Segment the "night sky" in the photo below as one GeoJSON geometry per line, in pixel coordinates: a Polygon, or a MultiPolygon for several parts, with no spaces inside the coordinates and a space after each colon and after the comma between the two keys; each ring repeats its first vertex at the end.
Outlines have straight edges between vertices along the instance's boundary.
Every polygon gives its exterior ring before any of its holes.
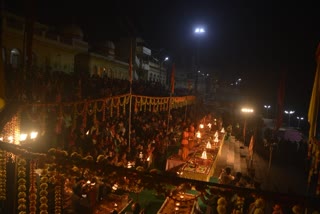
{"type": "MultiPolygon", "coordinates": [[[[241,77],[252,95],[272,105],[276,102],[275,98],[280,75],[284,70],[287,74],[287,80],[285,98],[285,109],[297,109],[301,115],[307,116],[308,108],[316,65],[315,54],[320,37],[320,7],[313,3],[290,1],[267,1],[263,0],[255,1],[241,1],[237,0],[223,1],[195,0],[147,1],[116,1],[112,0],[98,1],[85,1],[37,0],[34,5],[36,17],[40,22],[55,26],[60,26],[75,23],[83,28],[86,40],[95,40],[108,38],[113,39],[119,36],[136,35],[141,36],[155,53],[161,50],[174,59],[178,59],[182,56],[194,53],[195,47],[199,45],[201,63],[219,73],[221,79],[229,79],[241,77]],[[206,28],[206,34],[200,39],[193,34],[193,28],[199,24],[206,28]]],[[[23,1],[15,0],[4,0],[6,8],[23,14],[25,10],[23,1]]]]}

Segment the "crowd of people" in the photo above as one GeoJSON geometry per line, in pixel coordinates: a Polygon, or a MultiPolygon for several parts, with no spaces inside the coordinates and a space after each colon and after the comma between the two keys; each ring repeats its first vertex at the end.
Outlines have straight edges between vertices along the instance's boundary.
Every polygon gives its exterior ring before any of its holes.
{"type": "MultiPolygon", "coordinates": [[[[166,157],[172,153],[177,153],[180,148],[181,138],[183,130],[195,123],[194,116],[194,110],[192,106],[174,109],[171,109],[170,116],[167,111],[151,112],[133,112],[131,120],[131,124],[129,126],[128,112],[112,117],[108,117],[103,121],[100,116],[87,115],[86,123],[83,123],[83,117],[80,115],[76,117],[66,110],[62,116],[55,107],[49,107],[43,115],[43,108],[34,106],[27,114],[22,115],[22,119],[21,124],[29,124],[28,127],[42,127],[37,142],[41,142],[41,147],[34,147],[43,152],[47,151],[51,148],[55,148],[65,150],[68,154],[79,153],[82,157],[91,156],[95,162],[99,158],[103,158],[108,164],[120,167],[128,167],[128,162],[141,169],[146,170],[155,168],[161,170],[165,170],[166,157]]],[[[36,78],[35,84],[30,91],[23,91],[16,97],[29,103],[34,103],[69,102],[84,99],[91,99],[127,93],[128,80],[113,80],[106,78],[92,76],[87,81],[81,81],[81,86],[85,85],[86,89],[79,89],[79,80],[72,79],[69,75],[59,73],[49,77],[46,77],[41,75],[36,78]],[[102,82],[106,83],[105,87],[100,87],[102,82]],[[77,95],[81,92],[81,96],[77,95]]],[[[163,88],[156,83],[133,82],[133,92],[145,95],[165,95],[163,88]]],[[[81,195],[75,193],[77,192],[75,187],[79,181],[73,181],[72,189],[73,201],[78,195],[76,202],[84,201],[81,195]]],[[[69,213],[79,212],[73,202],[73,206],[66,207],[69,213]]],[[[82,208],[81,212],[87,212],[86,206],[77,206],[82,208]]]]}
{"type": "Polygon", "coordinates": [[[203,211],[199,211],[199,213],[212,214],[263,214],[267,213],[278,214],[288,214],[286,213],[295,214],[301,214],[306,213],[315,214],[319,214],[319,211],[311,209],[310,210],[306,210],[301,202],[297,201],[292,203],[279,203],[276,201],[271,200],[267,200],[259,194],[252,193],[246,197],[244,197],[236,193],[229,196],[221,195],[217,188],[211,188],[207,191],[203,191],[200,195],[200,200],[206,204],[206,209],[203,211]]]}
{"type": "MultiPolygon", "coordinates": [[[[100,76],[96,74],[91,75],[88,73],[68,73],[57,71],[53,72],[47,71],[38,71],[27,76],[26,80],[22,80],[19,74],[10,74],[7,78],[6,90],[8,98],[19,99],[30,103],[37,102],[43,103],[60,102],[69,102],[78,101],[86,99],[95,99],[109,97],[129,93],[130,89],[130,84],[128,80],[112,78],[105,76],[100,76]]],[[[132,85],[132,93],[135,94],[149,96],[169,96],[169,91],[162,83],[155,81],[133,80],[132,85]]]]}
{"type": "MultiPolygon", "coordinates": [[[[90,155],[95,160],[102,156],[111,165],[122,167],[127,167],[129,162],[145,169],[155,168],[164,171],[167,157],[181,150],[181,159],[186,160],[188,153],[188,144],[184,143],[184,139],[189,138],[190,132],[194,134],[194,127],[198,127],[198,119],[209,112],[202,112],[203,115],[199,115],[194,106],[188,106],[188,110],[186,107],[171,110],[169,116],[167,112],[136,112],[132,115],[131,124],[129,125],[128,115],[121,115],[117,117],[110,117],[103,121],[96,117],[89,116],[84,127],[82,117],[74,118],[69,114],[63,115],[62,124],[57,128],[58,112],[51,112],[47,120],[46,132],[43,136],[46,141],[47,149],[52,147],[64,149],[70,154],[76,152],[84,157],[90,155]],[[75,119],[75,125],[71,125],[75,119]]],[[[58,72],[54,73],[38,73],[32,81],[28,82],[29,87],[18,87],[12,93],[21,100],[29,102],[68,102],[112,96],[128,93],[130,86],[128,80],[111,79],[107,77],[80,75],[73,75],[58,72]]],[[[254,196],[246,201],[246,208],[237,208],[233,205],[242,198],[237,197],[230,199],[232,206],[227,205],[227,201],[215,193],[214,189],[210,192],[202,192],[200,198],[207,205],[205,213],[243,213],[244,209],[249,213],[255,214],[264,213],[259,211],[264,209],[264,202],[254,196]]],[[[231,169],[226,167],[219,177],[219,183],[238,187],[255,188],[250,177],[238,172],[232,174],[231,169]]],[[[154,82],[148,82],[134,81],[132,87],[134,93],[149,96],[167,96],[168,94],[161,84],[154,82]]],[[[274,206],[274,214],[283,212],[276,212],[279,207],[274,206]]]]}

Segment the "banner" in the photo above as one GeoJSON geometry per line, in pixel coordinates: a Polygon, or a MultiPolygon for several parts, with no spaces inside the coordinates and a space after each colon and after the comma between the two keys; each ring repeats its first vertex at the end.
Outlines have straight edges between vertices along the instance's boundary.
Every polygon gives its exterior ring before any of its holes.
{"type": "Polygon", "coordinates": [[[172,67],[171,78],[171,94],[174,94],[175,82],[175,65],[174,63],[172,67]]]}
{"type": "Polygon", "coordinates": [[[309,108],[308,113],[308,121],[310,126],[309,131],[309,140],[310,140],[314,137],[316,137],[317,122],[319,106],[319,97],[320,93],[319,92],[320,82],[319,77],[320,79],[319,72],[319,63],[320,59],[319,58],[320,46],[319,44],[316,55],[317,65],[314,81],[312,92],[310,100],[309,108]]]}

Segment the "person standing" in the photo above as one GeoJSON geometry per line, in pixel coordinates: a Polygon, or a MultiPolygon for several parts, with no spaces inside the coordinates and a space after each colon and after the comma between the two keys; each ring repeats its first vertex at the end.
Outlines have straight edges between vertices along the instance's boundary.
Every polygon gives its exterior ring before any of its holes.
{"type": "Polygon", "coordinates": [[[189,143],[188,139],[189,137],[189,133],[188,128],[185,128],[185,129],[182,136],[181,146],[182,148],[181,147],[182,153],[182,160],[184,160],[184,162],[187,158],[189,154],[189,143]]]}

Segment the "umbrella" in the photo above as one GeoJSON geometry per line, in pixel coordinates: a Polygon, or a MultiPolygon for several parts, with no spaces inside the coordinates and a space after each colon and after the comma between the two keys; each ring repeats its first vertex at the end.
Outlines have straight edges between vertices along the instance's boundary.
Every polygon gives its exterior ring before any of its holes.
{"type": "Polygon", "coordinates": [[[292,142],[298,142],[302,140],[303,138],[302,133],[297,130],[291,129],[289,129],[285,131],[284,135],[284,139],[292,142]]]}

